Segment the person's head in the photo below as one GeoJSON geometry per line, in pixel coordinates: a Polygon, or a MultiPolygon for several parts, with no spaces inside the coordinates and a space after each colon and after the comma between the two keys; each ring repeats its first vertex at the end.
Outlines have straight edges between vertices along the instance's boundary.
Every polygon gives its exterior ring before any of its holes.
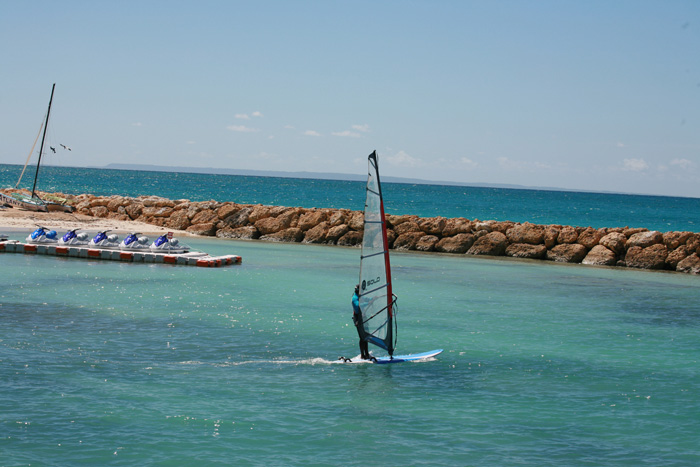
{"type": "Polygon", "coordinates": [[[355,286],[354,293],[359,295],[359,284],[355,286]]]}

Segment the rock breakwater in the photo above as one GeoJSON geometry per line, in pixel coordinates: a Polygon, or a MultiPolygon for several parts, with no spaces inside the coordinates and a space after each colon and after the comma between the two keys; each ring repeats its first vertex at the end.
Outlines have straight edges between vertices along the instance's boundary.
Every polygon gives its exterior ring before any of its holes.
{"type": "MultiPolygon", "coordinates": [[[[391,249],[458,254],[502,256],[594,265],[675,271],[700,275],[700,234],[691,232],[662,232],[639,228],[618,227],[604,228],[581,227],[437,217],[423,218],[413,215],[387,215],[388,237],[391,249]]],[[[354,246],[361,245],[364,219],[363,212],[344,209],[327,209],[240,204],[232,202],[173,200],[153,196],[133,198],[119,196],[101,197],[85,194],[73,197],[71,202],[79,213],[101,218],[143,222],[167,229],[182,230],[194,235],[279,242],[294,242],[354,246]]]]}

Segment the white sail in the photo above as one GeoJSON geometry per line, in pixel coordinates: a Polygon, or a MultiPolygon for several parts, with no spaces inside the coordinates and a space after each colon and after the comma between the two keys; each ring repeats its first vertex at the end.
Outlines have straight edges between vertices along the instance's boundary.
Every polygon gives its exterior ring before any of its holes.
{"type": "Polygon", "coordinates": [[[363,319],[363,326],[368,342],[387,350],[391,356],[394,350],[394,299],[392,291],[391,274],[385,216],[379,176],[376,151],[368,157],[368,175],[364,216],[364,229],[362,247],[360,271],[360,288],[359,301],[363,319]]]}

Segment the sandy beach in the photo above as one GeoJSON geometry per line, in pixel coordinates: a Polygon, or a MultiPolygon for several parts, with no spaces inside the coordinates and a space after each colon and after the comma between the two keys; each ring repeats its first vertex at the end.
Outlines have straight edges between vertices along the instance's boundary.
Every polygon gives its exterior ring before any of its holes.
{"type": "Polygon", "coordinates": [[[76,213],[54,212],[36,212],[26,211],[14,208],[8,208],[0,210],[0,233],[23,231],[31,232],[39,225],[55,230],[60,233],[74,229],[81,229],[87,231],[96,231],[109,230],[118,233],[138,232],[151,235],[160,234],[169,230],[180,236],[190,235],[185,231],[162,228],[150,224],[133,221],[124,221],[106,218],[99,218],[76,213]]]}

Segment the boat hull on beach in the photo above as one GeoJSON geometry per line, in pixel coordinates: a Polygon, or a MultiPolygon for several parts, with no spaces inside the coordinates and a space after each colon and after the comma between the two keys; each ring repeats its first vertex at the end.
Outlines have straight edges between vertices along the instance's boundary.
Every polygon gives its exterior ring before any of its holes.
{"type": "Polygon", "coordinates": [[[41,199],[22,196],[17,195],[13,196],[0,193],[0,200],[3,204],[9,207],[17,208],[29,211],[40,212],[49,212],[45,202],[41,199]]]}

